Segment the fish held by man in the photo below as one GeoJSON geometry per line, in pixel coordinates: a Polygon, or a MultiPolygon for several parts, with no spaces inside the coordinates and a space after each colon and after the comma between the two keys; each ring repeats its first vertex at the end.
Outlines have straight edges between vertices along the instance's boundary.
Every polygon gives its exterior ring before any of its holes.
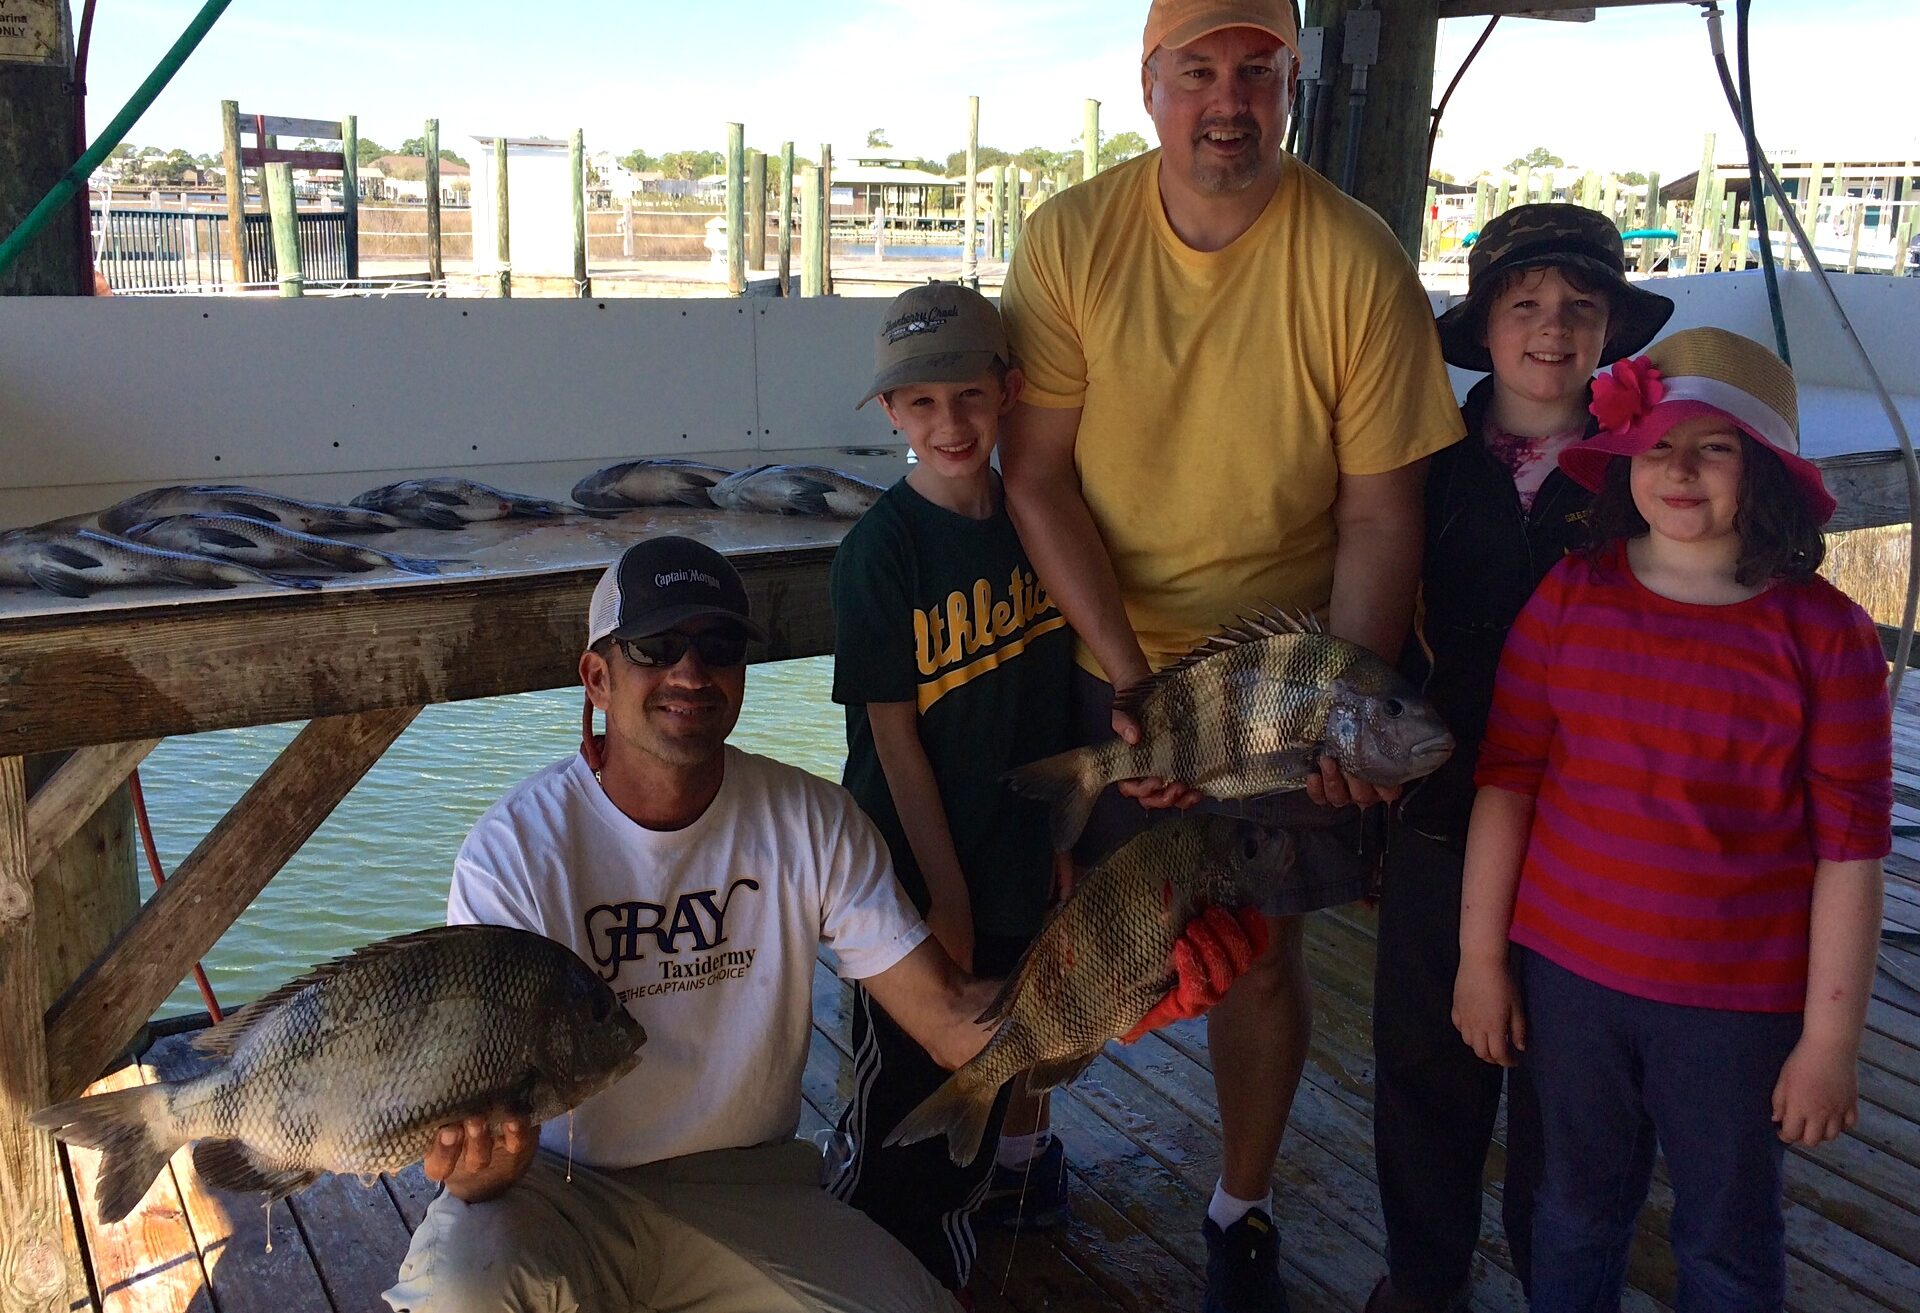
{"type": "Polygon", "coordinates": [[[886,1144],[909,1144],[945,1134],[952,1161],[965,1166],[976,1158],[986,1123],[1001,1085],[1022,1071],[1030,1071],[1027,1088],[1034,1094],[1069,1082],[1090,1064],[1108,1040],[1128,1034],[1175,986],[1174,948],[1191,921],[1207,908],[1255,908],[1293,857],[1288,833],[1222,815],[1199,814],[1153,825],[1127,842],[1077,882],[1073,892],[1043,928],[979,1021],[1000,1025],[985,1047],[894,1128],[886,1144]]]}
{"type": "Polygon", "coordinates": [[[675,458],[651,458],[625,462],[598,470],[577,482],[570,493],[574,501],[584,507],[614,510],[640,507],[681,505],[710,510],[714,505],[708,490],[736,472],[699,462],[675,458]]]}
{"type": "Polygon", "coordinates": [[[74,1099],[34,1113],[29,1122],[67,1142],[103,1151],[97,1194],[100,1220],[115,1223],[134,1209],[175,1150],[192,1140],[199,1175],[212,1187],[280,1199],[326,1172],[369,1174],[398,1170],[424,1157],[439,1126],[504,1109],[539,1124],[572,1109],[634,1069],[646,1035],[604,982],[567,947],[532,932],[508,927],[471,925],[435,928],[380,941],[284,985],[198,1037],[196,1045],[220,1060],[201,1076],[74,1099]]]}
{"type": "Polygon", "coordinates": [[[714,505],[727,510],[848,519],[857,519],[873,506],[885,489],[838,470],[823,466],[768,464],[740,471],[715,485],[709,492],[714,505]]]}
{"type": "Polygon", "coordinates": [[[131,527],[124,536],[140,543],[232,560],[260,568],[297,574],[316,571],[361,573],[383,567],[413,574],[438,574],[447,560],[399,555],[238,516],[192,514],[151,521],[131,527]]]}
{"type": "Polygon", "coordinates": [[[1115,708],[1137,717],[1142,739],[1136,747],[1117,737],[1020,767],[1004,777],[1015,792],[1050,803],[1054,845],[1063,852],[1077,842],[1100,792],[1112,782],[1149,776],[1180,781],[1215,799],[1240,800],[1303,787],[1322,757],[1334,757],[1345,771],[1376,786],[1398,786],[1430,773],[1444,763],[1454,747],[1453,737],[1433,707],[1389,663],[1357,644],[1326,634],[1310,623],[1265,611],[1210,639],[1180,661],[1115,697],[1115,708]]]}
{"type": "Polygon", "coordinates": [[[381,512],[408,523],[436,529],[457,530],[470,523],[513,518],[552,519],[570,517],[610,518],[612,512],[567,505],[552,500],[510,492],[472,480],[449,475],[400,481],[365,491],[352,500],[353,506],[381,512]]]}
{"type": "Polygon", "coordinates": [[[115,534],[88,529],[41,529],[18,530],[0,537],[0,586],[35,587],[64,597],[83,598],[105,588],[175,586],[208,589],[228,589],[247,583],[306,589],[318,588],[317,578],[260,569],[239,562],[133,541],[115,534]]]}
{"type": "Polygon", "coordinates": [[[388,533],[404,526],[401,520],[375,510],[283,496],[239,485],[170,485],[131,496],[98,513],[99,528],[119,534],[138,524],[178,515],[193,514],[233,515],[275,523],[290,529],[321,535],[345,533],[388,533]]]}

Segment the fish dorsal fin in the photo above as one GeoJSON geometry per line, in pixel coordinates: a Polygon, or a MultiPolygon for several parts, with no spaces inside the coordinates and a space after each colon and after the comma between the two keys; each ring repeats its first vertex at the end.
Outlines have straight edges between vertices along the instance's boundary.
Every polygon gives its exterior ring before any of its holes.
{"type": "Polygon", "coordinates": [[[229,1057],[256,1025],[302,990],[331,978],[347,968],[449,936],[491,930],[507,935],[531,934],[506,927],[462,925],[433,927],[372,943],[341,957],[314,966],[306,973],[226,1016],[221,1022],[196,1034],[191,1041],[194,1048],[212,1057],[229,1057]]]}
{"type": "Polygon", "coordinates": [[[318,1178],[318,1173],[305,1168],[276,1169],[258,1162],[242,1141],[230,1139],[212,1139],[197,1143],[192,1152],[195,1169],[205,1183],[218,1189],[236,1193],[265,1193],[272,1199],[283,1198],[296,1192],[318,1178]]]}
{"type": "Polygon", "coordinates": [[[1150,694],[1168,680],[1215,656],[1250,643],[1288,635],[1325,633],[1319,622],[1310,612],[1292,614],[1272,606],[1261,606],[1241,615],[1236,621],[1204,639],[1177,661],[1116,695],[1113,702],[1113,709],[1133,716],[1150,694]]]}

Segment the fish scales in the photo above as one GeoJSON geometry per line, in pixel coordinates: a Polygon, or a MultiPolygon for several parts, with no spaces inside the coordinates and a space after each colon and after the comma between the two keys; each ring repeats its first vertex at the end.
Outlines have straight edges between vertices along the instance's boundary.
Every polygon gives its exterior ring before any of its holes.
{"type": "Polygon", "coordinates": [[[999,1028],[983,1049],[895,1129],[887,1143],[911,1143],[945,1133],[954,1162],[964,1164],[976,1157],[986,1120],[999,1088],[1022,1071],[1034,1071],[1028,1087],[1035,1092],[1072,1078],[1110,1038],[1127,1033],[1173,986],[1172,949],[1189,922],[1205,906],[1233,907],[1256,903],[1284,862],[1290,841],[1282,834],[1224,816],[1204,815],[1160,823],[1131,840],[1087,875],[1034,941],[983,1020],[998,1020],[999,1028]]]}
{"type": "Polygon", "coordinates": [[[34,1114],[32,1123],[71,1141],[105,1149],[99,1211],[110,1222],[131,1210],[175,1148],[190,1140],[202,1175],[216,1187],[285,1196],[326,1170],[366,1174],[399,1169],[423,1156],[438,1125],[499,1107],[524,1113],[536,1124],[560,1115],[632,1069],[645,1035],[602,981],[567,948],[529,932],[490,925],[432,930],[375,944],[276,991],[201,1037],[199,1046],[224,1059],[198,1077],[73,1101],[34,1114]]]}

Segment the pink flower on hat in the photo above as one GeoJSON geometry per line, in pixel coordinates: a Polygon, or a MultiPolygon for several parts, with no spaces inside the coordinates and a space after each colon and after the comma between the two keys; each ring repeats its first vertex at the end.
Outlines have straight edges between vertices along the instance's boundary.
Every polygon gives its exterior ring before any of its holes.
{"type": "Polygon", "coordinates": [[[1597,375],[1592,381],[1592,400],[1588,408],[1606,430],[1623,433],[1665,399],[1666,391],[1659,369],[1646,355],[1617,361],[1608,372],[1597,375]]]}

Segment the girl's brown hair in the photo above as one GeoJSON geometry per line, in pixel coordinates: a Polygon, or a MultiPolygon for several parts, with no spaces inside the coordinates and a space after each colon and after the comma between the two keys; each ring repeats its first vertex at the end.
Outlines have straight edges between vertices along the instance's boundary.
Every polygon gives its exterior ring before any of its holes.
{"type": "MultiPolygon", "coordinates": [[[[1742,542],[1734,578],[1748,588],[1773,580],[1804,582],[1813,579],[1824,559],[1825,543],[1819,527],[1777,455],[1741,432],[1743,465],[1734,524],[1742,542]]],[[[1588,555],[1595,560],[1615,541],[1649,533],[1649,525],[1635,505],[1630,488],[1630,458],[1616,457],[1607,466],[1605,481],[1592,506],[1588,555]]]]}

